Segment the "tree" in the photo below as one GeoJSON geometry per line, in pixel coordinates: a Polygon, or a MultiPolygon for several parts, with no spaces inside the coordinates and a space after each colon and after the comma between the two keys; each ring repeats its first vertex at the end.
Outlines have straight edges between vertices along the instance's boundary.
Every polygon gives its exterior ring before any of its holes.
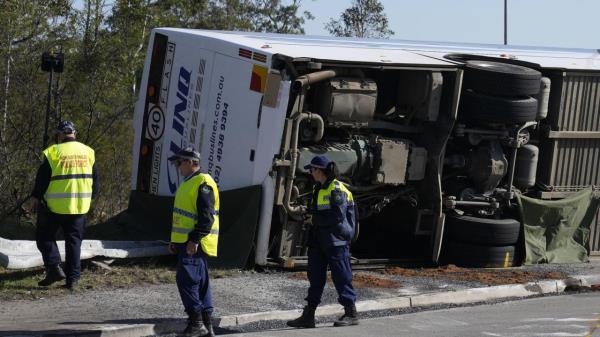
{"type": "Polygon", "coordinates": [[[169,0],[156,0],[150,5],[154,10],[151,14],[158,26],[223,30],[251,31],[298,34],[304,34],[302,26],[306,21],[314,18],[311,13],[306,11],[301,14],[298,13],[302,0],[292,0],[289,5],[284,5],[282,0],[199,0],[195,1],[169,0]]]}
{"type": "Polygon", "coordinates": [[[1,80],[0,91],[0,111],[1,115],[0,132],[0,214],[18,205],[31,190],[31,182],[36,172],[30,168],[37,164],[41,150],[43,129],[44,112],[47,83],[47,75],[38,69],[42,52],[61,45],[70,28],[70,7],[67,0],[40,1],[36,0],[7,0],[0,2],[0,24],[3,28],[0,32],[0,75],[1,80]]]}
{"type": "Polygon", "coordinates": [[[375,38],[387,38],[395,33],[388,27],[388,20],[382,4],[377,0],[353,0],[352,6],[344,11],[340,16],[339,20],[332,19],[324,26],[332,35],[344,37],[375,38]]]}
{"type": "MultiPolygon", "coordinates": [[[[171,27],[289,33],[303,33],[302,24],[311,17],[310,13],[298,14],[301,0],[46,0],[0,0],[0,81],[0,238],[6,234],[4,225],[26,224],[33,221],[19,207],[31,192],[37,167],[41,160],[48,82],[48,74],[40,70],[41,54],[46,51],[63,51],[65,60],[64,73],[54,74],[50,120],[50,127],[63,118],[76,123],[79,139],[95,149],[102,187],[89,220],[93,223],[105,220],[126,208],[129,194],[134,103],[139,95],[141,76],[151,30],[155,27],[171,27]]],[[[14,237],[24,239],[20,228],[14,237]]]]}
{"type": "Polygon", "coordinates": [[[315,18],[310,12],[304,11],[300,17],[298,11],[301,5],[301,0],[294,0],[288,5],[283,5],[280,0],[254,0],[252,6],[256,15],[252,15],[254,30],[258,31],[267,32],[295,34],[304,34],[304,30],[302,27],[306,20],[311,20],[315,18]]]}

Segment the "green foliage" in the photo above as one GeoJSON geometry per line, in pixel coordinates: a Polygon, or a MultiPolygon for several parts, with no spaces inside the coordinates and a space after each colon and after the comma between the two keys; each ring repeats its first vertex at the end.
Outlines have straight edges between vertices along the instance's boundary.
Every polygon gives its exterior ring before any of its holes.
{"type": "Polygon", "coordinates": [[[31,222],[20,205],[31,192],[41,157],[48,87],[48,73],[40,71],[41,54],[47,50],[62,51],[65,57],[64,73],[54,74],[50,120],[50,132],[59,120],[70,119],[77,125],[78,139],[96,149],[97,164],[101,182],[101,191],[92,208],[91,222],[104,221],[126,208],[130,191],[130,177],[133,136],[133,108],[137,98],[148,41],[152,28],[163,26],[187,28],[272,32],[302,34],[304,21],[313,17],[308,13],[298,14],[300,0],[289,1],[285,4],[279,0],[85,0],[78,2],[80,8],[75,8],[72,0],[5,0],[0,2],[0,86],[0,226],[5,222],[31,222]]]}
{"type": "Polygon", "coordinates": [[[388,38],[395,33],[388,27],[388,20],[385,14],[383,5],[377,0],[353,0],[352,6],[344,11],[340,16],[339,20],[332,19],[324,26],[333,36],[347,37],[370,38],[388,38]]]}
{"type": "Polygon", "coordinates": [[[42,141],[45,100],[47,84],[47,77],[38,69],[42,52],[55,46],[55,42],[64,42],[68,36],[70,27],[70,8],[67,1],[49,1],[15,0],[0,2],[0,24],[3,28],[0,32],[0,215],[6,210],[15,207],[31,189],[31,185],[35,172],[32,168],[39,162],[42,141]]]}
{"type": "Polygon", "coordinates": [[[301,0],[294,0],[288,5],[283,5],[280,0],[257,0],[253,2],[250,10],[253,11],[252,19],[253,27],[257,31],[296,34],[304,34],[302,27],[306,20],[315,19],[310,12],[304,12],[301,17],[296,15],[301,4],[301,0]]]}

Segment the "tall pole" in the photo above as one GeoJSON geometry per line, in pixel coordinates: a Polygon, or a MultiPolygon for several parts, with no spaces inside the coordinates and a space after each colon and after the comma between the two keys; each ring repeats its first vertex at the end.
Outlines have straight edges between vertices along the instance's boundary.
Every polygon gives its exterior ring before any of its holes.
{"type": "MultiPolygon", "coordinates": [[[[49,139],[48,132],[49,123],[50,115],[50,108],[52,96],[53,78],[53,72],[59,73],[63,72],[64,64],[64,55],[62,52],[56,53],[51,52],[53,51],[47,51],[42,54],[41,70],[49,73],[47,99],[45,119],[44,133],[43,138],[43,148],[46,148],[49,139]]],[[[55,118],[58,116],[54,116],[55,118]]]]}
{"type": "Polygon", "coordinates": [[[509,0],[504,0],[504,45],[507,45],[507,1],[509,0]]]}
{"type": "Polygon", "coordinates": [[[53,78],[53,72],[52,68],[50,68],[48,84],[48,87],[47,102],[46,106],[45,123],[43,139],[43,144],[42,149],[45,149],[48,143],[49,138],[48,133],[50,109],[51,97],[52,86],[53,78]]]}

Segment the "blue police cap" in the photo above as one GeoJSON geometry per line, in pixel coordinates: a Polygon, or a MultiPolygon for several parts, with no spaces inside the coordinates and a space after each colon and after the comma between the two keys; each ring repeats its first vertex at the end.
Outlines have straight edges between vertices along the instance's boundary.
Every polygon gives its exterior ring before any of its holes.
{"type": "Polygon", "coordinates": [[[178,151],[172,156],[167,159],[170,161],[174,161],[179,159],[196,161],[199,162],[201,157],[200,153],[193,147],[192,146],[188,146],[178,151]]]}
{"type": "Polygon", "coordinates": [[[315,168],[326,169],[327,167],[331,162],[328,158],[322,155],[316,155],[311,161],[309,165],[304,166],[304,169],[307,170],[312,167],[315,168]]]}
{"type": "Polygon", "coordinates": [[[72,134],[76,132],[75,124],[70,121],[66,120],[58,123],[56,130],[57,133],[68,134],[72,134]]]}

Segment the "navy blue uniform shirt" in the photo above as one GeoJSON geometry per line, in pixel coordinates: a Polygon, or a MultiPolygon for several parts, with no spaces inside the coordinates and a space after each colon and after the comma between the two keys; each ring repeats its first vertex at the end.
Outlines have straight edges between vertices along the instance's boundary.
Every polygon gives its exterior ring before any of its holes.
{"type": "Polygon", "coordinates": [[[309,244],[317,243],[323,247],[334,246],[341,246],[350,244],[355,232],[355,215],[354,204],[348,201],[348,195],[342,189],[333,189],[330,196],[329,207],[325,209],[318,209],[317,204],[318,194],[320,190],[327,189],[331,184],[335,183],[342,184],[334,179],[329,179],[322,185],[318,183],[315,186],[312,198],[311,212],[312,216],[311,242],[309,244]]]}

